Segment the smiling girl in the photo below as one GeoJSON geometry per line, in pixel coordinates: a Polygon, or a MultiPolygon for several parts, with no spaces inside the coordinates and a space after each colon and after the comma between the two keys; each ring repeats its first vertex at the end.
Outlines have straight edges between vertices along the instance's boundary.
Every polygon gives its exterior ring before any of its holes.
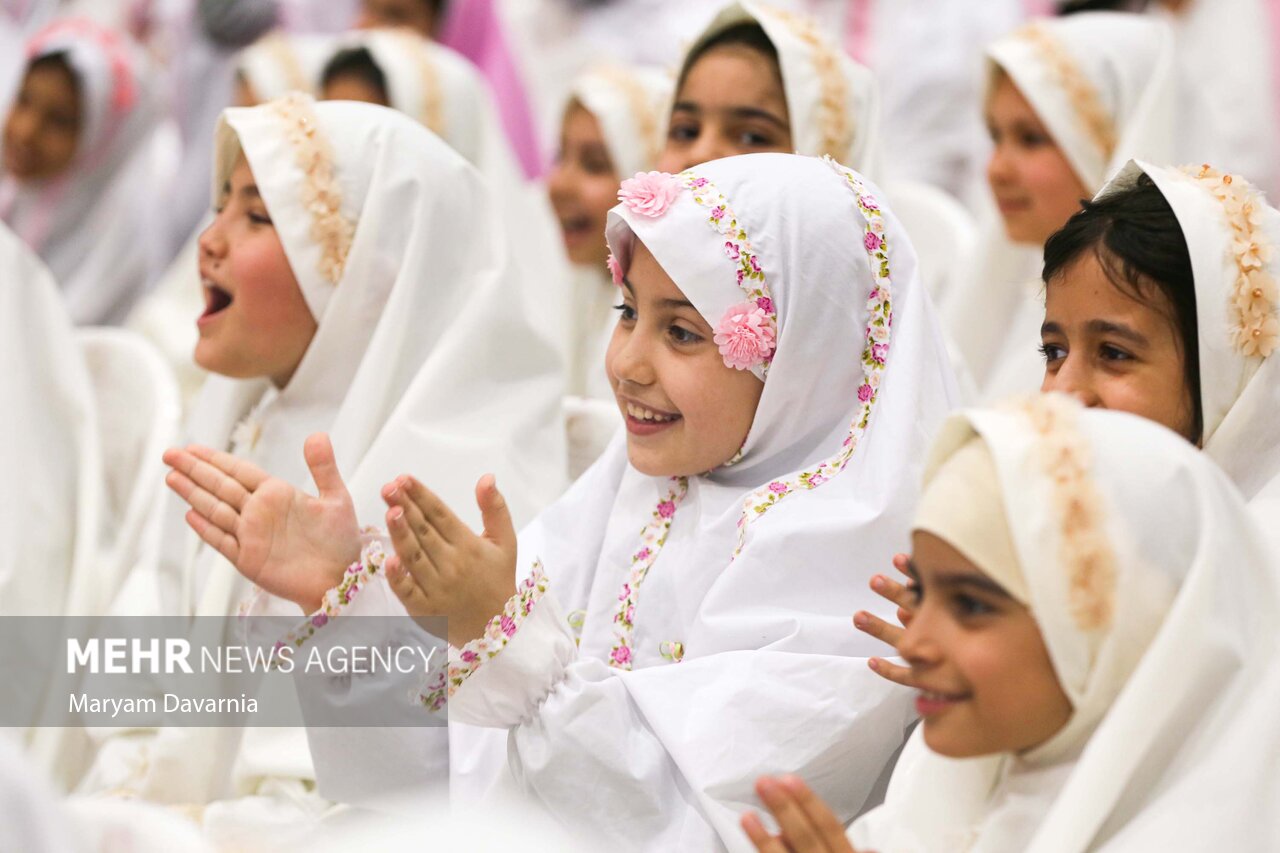
{"type": "Polygon", "coordinates": [[[1060,395],[1045,395],[1012,411],[969,412],[950,421],[934,446],[912,538],[917,611],[898,647],[919,683],[917,707],[924,721],[902,754],[883,806],[858,819],[848,834],[799,779],[761,780],[762,793],[779,821],[783,837],[770,837],[754,816],[746,821],[761,853],[837,851],[1045,851],[1197,849],[1267,849],[1280,840],[1280,826],[1266,805],[1275,794],[1271,757],[1280,737],[1267,720],[1280,687],[1271,659],[1280,631],[1276,565],[1239,494],[1213,463],[1172,432],[1129,414],[1085,411],[1060,395]]]}
{"type": "MultiPolygon", "coordinates": [[[[624,182],[607,230],[620,286],[620,318],[605,363],[627,431],[568,493],[517,536],[492,478],[476,486],[485,531],[477,536],[427,484],[401,476],[383,488],[393,554],[380,569],[373,545],[347,572],[374,581],[384,573],[410,614],[447,613],[452,652],[448,677],[423,689],[421,701],[434,710],[447,702],[456,753],[468,724],[498,731],[507,743],[503,777],[567,824],[627,849],[710,849],[743,844],[736,819],[758,769],[803,764],[847,820],[865,807],[911,713],[903,698],[866,668],[864,640],[846,628],[848,608],[869,598],[860,579],[902,543],[923,439],[956,394],[909,243],[871,185],[831,160],[772,154],[727,159],[674,176],[656,172],[624,182]],[[858,768],[836,786],[833,772],[858,768]]],[[[321,522],[328,500],[298,496],[287,512],[269,512],[257,494],[276,482],[227,459],[212,472],[175,453],[170,461],[196,478],[187,495],[207,536],[255,583],[323,611],[329,626],[374,600],[380,585],[359,580],[362,591],[347,605],[331,591],[354,544],[321,522]],[[235,510],[210,492],[225,474],[236,479],[235,510]],[[319,552],[291,541],[293,531],[311,531],[319,552]],[[265,560],[268,541],[298,557],[265,560]]],[[[328,771],[355,786],[375,786],[378,771],[349,758],[328,771]]],[[[326,731],[310,732],[317,757],[326,731]]]]}
{"type": "Polygon", "coordinates": [[[994,43],[987,51],[990,84],[984,108],[994,147],[986,170],[994,207],[983,227],[986,244],[973,271],[962,286],[950,291],[940,307],[945,326],[979,387],[980,397],[989,400],[1036,389],[1043,370],[1035,356],[1038,330],[1043,317],[1043,299],[1038,275],[1041,251],[1045,241],[1132,156],[1166,162],[1172,153],[1175,97],[1172,45],[1166,27],[1138,16],[1115,13],[1091,13],[1036,23],[994,43]]]}

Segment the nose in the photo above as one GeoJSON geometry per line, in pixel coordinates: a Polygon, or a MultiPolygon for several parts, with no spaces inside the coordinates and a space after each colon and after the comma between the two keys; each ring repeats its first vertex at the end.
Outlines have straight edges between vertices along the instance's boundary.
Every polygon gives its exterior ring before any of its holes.
{"type": "Polygon", "coordinates": [[[1014,163],[1006,144],[996,143],[987,164],[987,176],[989,184],[993,187],[1000,186],[1006,186],[1013,183],[1015,175],[1014,163]]]}
{"type": "Polygon", "coordinates": [[[919,607],[898,641],[897,653],[915,670],[923,670],[940,662],[941,657],[940,647],[934,638],[932,632],[932,617],[927,606],[919,607]]]}
{"type": "Polygon", "coordinates": [[[625,390],[626,386],[642,388],[653,384],[656,377],[649,348],[644,335],[634,328],[628,328],[619,323],[615,328],[607,356],[607,372],[619,390],[625,390]]]}
{"type": "Polygon", "coordinates": [[[1067,394],[1075,398],[1083,405],[1090,408],[1101,407],[1101,400],[1092,371],[1084,357],[1080,354],[1069,352],[1055,372],[1046,371],[1041,390],[1043,392],[1058,392],[1067,394]]]}
{"type": "Polygon", "coordinates": [[[563,153],[557,160],[547,177],[547,185],[548,197],[553,206],[562,205],[571,199],[575,195],[576,183],[571,174],[563,153]]]}
{"type": "Polygon", "coordinates": [[[214,260],[224,257],[226,252],[227,243],[222,225],[222,212],[215,215],[214,219],[199,236],[198,243],[201,258],[205,259],[214,260]]]}
{"type": "Polygon", "coordinates": [[[32,110],[15,105],[6,123],[5,134],[7,140],[11,143],[30,145],[36,137],[39,127],[39,120],[32,110]]]}

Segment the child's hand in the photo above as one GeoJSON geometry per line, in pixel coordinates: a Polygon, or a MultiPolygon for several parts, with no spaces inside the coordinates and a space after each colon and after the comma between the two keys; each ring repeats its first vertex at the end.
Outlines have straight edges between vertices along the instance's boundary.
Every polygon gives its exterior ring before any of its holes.
{"type": "MultiPolygon", "coordinates": [[[[902,627],[895,626],[866,611],[859,611],[853,618],[854,625],[859,630],[896,648],[901,640],[905,626],[909,625],[915,604],[914,594],[911,589],[912,583],[907,567],[908,557],[904,554],[896,554],[893,559],[894,567],[909,580],[906,584],[900,584],[882,575],[874,575],[869,584],[874,592],[898,606],[897,615],[902,627]]],[[[914,687],[909,667],[894,664],[881,658],[871,658],[870,665],[877,673],[888,680],[909,687],[914,687]]]]}
{"type": "Polygon", "coordinates": [[[391,585],[412,616],[445,616],[449,619],[448,641],[457,648],[482,635],[487,623],[500,612],[515,590],[517,538],[505,501],[497,490],[492,475],[486,475],[477,483],[476,496],[485,529],[479,536],[458,519],[440,498],[410,476],[403,476],[384,486],[382,494],[389,507],[386,520],[396,554],[388,558],[385,565],[391,585]]]}
{"type": "Polygon", "coordinates": [[[832,811],[798,776],[786,776],[776,779],[766,776],[757,781],[756,792],[777,821],[781,831],[778,836],[770,836],[758,816],[750,811],[742,816],[741,825],[759,853],[857,853],[847,838],[843,827],[832,811]]]}
{"type": "Polygon", "coordinates": [[[165,483],[192,507],[185,519],[200,537],[229,560],[242,575],[266,591],[299,604],[308,613],[319,608],[324,593],[340,582],[345,567],[360,557],[359,529],[352,501],[338,471],[327,434],[310,435],[304,446],[304,455],[320,495],[315,498],[229,454],[194,445],[166,451],[162,459],[171,469],[165,483]]]}

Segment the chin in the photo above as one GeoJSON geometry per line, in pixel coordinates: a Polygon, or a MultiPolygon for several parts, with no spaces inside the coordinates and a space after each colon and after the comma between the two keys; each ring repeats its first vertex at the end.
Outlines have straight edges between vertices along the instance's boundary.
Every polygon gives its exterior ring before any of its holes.
{"type": "Polygon", "coordinates": [[[922,724],[924,731],[923,737],[926,744],[931,751],[944,757],[956,759],[972,758],[990,754],[994,751],[970,738],[949,736],[945,733],[939,732],[936,726],[931,726],[927,721],[922,724]]]}

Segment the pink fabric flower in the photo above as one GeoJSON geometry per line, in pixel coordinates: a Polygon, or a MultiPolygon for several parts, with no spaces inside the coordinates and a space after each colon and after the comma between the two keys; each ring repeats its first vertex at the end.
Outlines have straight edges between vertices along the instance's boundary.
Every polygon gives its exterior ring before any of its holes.
{"type": "Polygon", "coordinates": [[[874,361],[880,364],[884,364],[886,360],[887,354],[889,348],[888,344],[880,343],[873,343],[872,348],[872,357],[874,361]]]}
{"type": "Polygon", "coordinates": [[[644,560],[649,557],[651,552],[649,548],[645,547],[640,550],[635,556],[635,560],[644,560]]]}
{"type": "Polygon", "coordinates": [[[868,384],[864,384],[859,387],[858,392],[858,397],[861,402],[867,402],[873,394],[873,388],[868,384]]]}
{"type": "Polygon", "coordinates": [[[509,616],[505,614],[501,618],[501,629],[502,633],[509,637],[513,636],[516,632],[517,626],[514,620],[509,616]]]}
{"type": "Polygon", "coordinates": [[[868,231],[864,238],[864,244],[867,251],[877,251],[883,244],[883,240],[876,234],[874,232],[868,231]]]}
{"type": "Polygon", "coordinates": [[[741,254],[739,246],[731,241],[726,241],[724,245],[725,251],[728,257],[733,260],[739,260],[741,254]]]}
{"type": "Polygon", "coordinates": [[[675,505],[673,501],[668,500],[658,503],[657,510],[661,518],[670,518],[674,515],[675,505]]]}
{"type": "Polygon", "coordinates": [[[776,493],[785,493],[788,489],[787,484],[777,481],[769,483],[769,490],[776,493]]]}
{"type": "Polygon", "coordinates": [[[722,204],[712,209],[711,214],[712,219],[719,221],[725,216],[725,208],[722,204]]]}
{"type": "Polygon", "coordinates": [[[625,646],[619,646],[613,650],[611,656],[613,661],[621,665],[627,665],[631,660],[631,649],[625,646]]]}
{"type": "Polygon", "coordinates": [[[767,314],[773,313],[774,307],[772,300],[768,297],[758,297],[756,300],[756,306],[767,314]]]}
{"type": "Polygon", "coordinates": [[[461,652],[460,657],[465,663],[470,663],[476,660],[478,656],[475,652],[469,649],[466,649],[461,652]]]}
{"type": "Polygon", "coordinates": [[[708,179],[704,177],[697,177],[692,182],[692,186],[696,188],[700,188],[704,186],[708,183],[708,179]]]}
{"type": "Polygon", "coordinates": [[[766,360],[775,348],[775,333],[771,318],[756,303],[742,303],[728,309],[718,325],[713,338],[727,366],[737,369],[749,369],[766,360]]]}
{"type": "Polygon", "coordinates": [[[874,197],[868,195],[864,195],[859,198],[863,206],[864,207],[872,211],[879,210],[879,206],[874,197]]]}
{"type": "Polygon", "coordinates": [[[611,277],[613,283],[618,286],[622,286],[623,282],[623,272],[619,264],[614,255],[610,253],[606,261],[606,265],[611,277]]]}
{"type": "Polygon", "coordinates": [[[662,216],[681,191],[680,182],[673,176],[665,172],[652,171],[637,174],[632,178],[622,181],[617,198],[634,212],[641,215],[654,218],[662,216]]]}
{"type": "Polygon", "coordinates": [[[328,615],[322,612],[312,617],[311,622],[314,627],[319,628],[324,627],[328,621],[328,615]]]}

